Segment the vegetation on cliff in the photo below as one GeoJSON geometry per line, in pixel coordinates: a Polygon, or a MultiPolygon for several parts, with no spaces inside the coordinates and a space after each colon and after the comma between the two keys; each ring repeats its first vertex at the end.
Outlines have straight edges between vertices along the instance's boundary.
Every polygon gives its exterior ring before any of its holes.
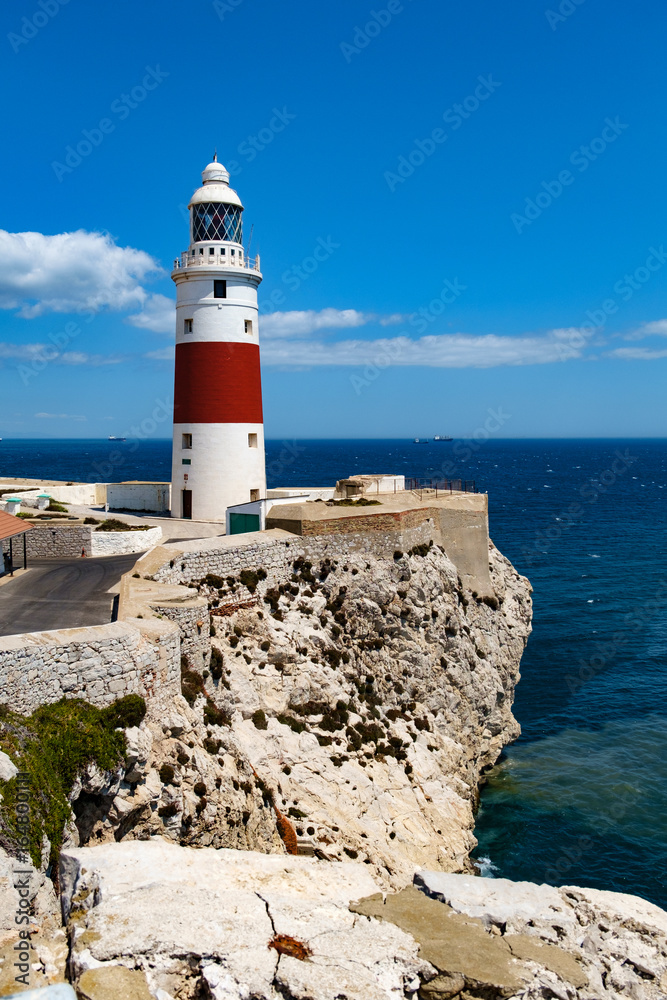
{"type": "MultiPolygon", "coordinates": [[[[78,774],[92,762],[103,771],[111,771],[124,761],[126,746],[123,728],[139,725],[145,714],[146,707],[143,699],[136,695],[128,695],[102,710],[80,699],[63,699],[53,704],[42,706],[28,717],[10,711],[6,706],[0,706],[0,747],[29,778],[30,834],[30,857],[37,868],[41,865],[44,836],[50,843],[50,863],[55,862],[62,840],[64,828],[72,816],[68,798],[78,774]]],[[[18,835],[16,810],[18,785],[15,779],[0,783],[2,799],[0,810],[0,845],[13,855],[17,854],[18,835]]]]}

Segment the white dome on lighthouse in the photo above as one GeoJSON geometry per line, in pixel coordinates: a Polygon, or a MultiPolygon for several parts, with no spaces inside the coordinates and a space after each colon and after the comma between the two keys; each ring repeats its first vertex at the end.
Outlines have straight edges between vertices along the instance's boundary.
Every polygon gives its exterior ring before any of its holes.
{"type": "Polygon", "coordinates": [[[191,199],[188,207],[199,204],[214,203],[237,206],[243,210],[243,205],[236,191],[229,187],[229,173],[222,163],[218,162],[216,153],[213,161],[208,164],[202,172],[202,186],[196,190],[191,199]]]}
{"type": "Polygon", "coordinates": [[[229,173],[223,165],[217,161],[217,154],[215,154],[213,162],[207,165],[202,173],[202,180],[204,184],[218,182],[222,182],[228,185],[229,179],[229,173]]]}

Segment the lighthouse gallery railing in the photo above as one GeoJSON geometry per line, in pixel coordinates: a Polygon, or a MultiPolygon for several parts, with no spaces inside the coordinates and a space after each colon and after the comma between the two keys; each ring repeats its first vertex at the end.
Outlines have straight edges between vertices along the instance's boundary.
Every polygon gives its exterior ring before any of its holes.
{"type": "Polygon", "coordinates": [[[258,254],[255,258],[248,258],[241,254],[232,256],[228,253],[224,254],[192,254],[185,252],[174,260],[174,270],[185,268],[209,266],[237,267],[249,270],[260,271],[260,258],[258,254]]]}

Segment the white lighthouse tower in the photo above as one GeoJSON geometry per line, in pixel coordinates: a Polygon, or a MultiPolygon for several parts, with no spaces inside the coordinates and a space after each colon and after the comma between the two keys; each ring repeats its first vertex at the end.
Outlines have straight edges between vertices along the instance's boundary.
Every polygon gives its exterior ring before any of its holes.
{"type": "Polygon", "coordinates": [[[242,204],[236,192],[229,187],[229,174],[217,158],[202,171],[203,186],[196,190],[190,202],[190,247],[175,263],[172,277],[177,286],[174,412],[172,470],[172,517],[223,521],[228,507],[259,499],[266,495],[265,464],[258,330],[257,288],[262,279],[258,257],[252,261],[245,256],[242,240],[242,204]]]}

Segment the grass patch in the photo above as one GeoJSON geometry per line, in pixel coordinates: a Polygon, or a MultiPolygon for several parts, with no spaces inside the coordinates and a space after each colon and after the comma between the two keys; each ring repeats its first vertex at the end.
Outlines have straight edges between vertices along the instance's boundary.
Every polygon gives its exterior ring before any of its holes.
{"type": "MultiPolygon", "coordinates": [[[[116,727],[139,723],[145,713],[144,700],[136,696],[128,696],[102,710],[80,699],[63,699],[53,704],[41,707],[28,717],[11,712],[5,707],[0,714],[0,747],[30,779],[30,815],[29,852],[34,865],[40,865],[42,837],[45,833],[52,845],[50,863],[56,865],[65,823],[71,818],[71,809],[67,798],[76,777],[87,765],[94,762],[102,770],[111,771],[125,760],[126,746],[125,734],[116,727]]],[[[0,783],[3,799],[0,820],[0,842],[13,856],[18,854],[19,833],[16,824],[17,781],[0,783]]]]}

